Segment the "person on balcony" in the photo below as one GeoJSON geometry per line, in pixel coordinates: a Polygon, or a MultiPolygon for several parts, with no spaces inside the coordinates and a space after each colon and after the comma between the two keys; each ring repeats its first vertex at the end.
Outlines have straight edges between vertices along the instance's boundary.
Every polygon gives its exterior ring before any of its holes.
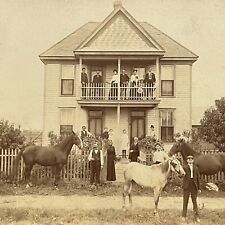
{"type": "Polygon", "coordinates": [[[145,77],[143,81],[145,89],[144,95],[147,99],[152,98],[153,98],[153,90],[152,88],[154,87],[156,80],[155,75],[152,71],[152,68],[150,67],[148,72],[145,76],[145,77]]]}
{"type": "Polygon", "coordinates": [[[139,78],[137,72],[136,68],[135,70],[134,68],[132,75],[131,74],[130,85],[131,85],[130,90],[130,99],[135,100],[137,100],[137,90],[139,83],[139,78]]]}
{"type": "Polygon", "coordinates": [[[126,99],[126,93],[129,80],[129,78],[127,74],[125,73],[126,71],[124,68],[122,71],[122,74],[120,74],[120,79],[121,95],[121,99],[126,99]]]}
{"type": "Polygon", "coordinates": [[[139,155],[139,148],[138,141],[138,137],[134,137],[134,140],[130,147],[130,149],[129,158],[131,162],[137,162],[137,159],[139,155]]]}
{"type": "Polygon", "coordinates": [[[94,95],[94,99],[102,99],[103,97],[103,78],[101,74],[100,75],[100,71],[97,71],[95,76],[93,77],[93,81],[94,95]]]}
{"type": "Polygon", "coordinates": [[[118,88],[119,78],[120,80],[118,73],[118,72],[115,68],[113,71],[113,75],[111,80],[110,83],[111,86],[109,94],[109,99],[114,100],[116,100],[118,96],[118,88]]]}
{"type": "Polygon", "coordinates": [[[86,72],[86,68],[82,68],[81,77],[82,91],[82,98],[87,98],[87,92],[88,88],[87,90],[88,82],[88,77],[86,72]]]}

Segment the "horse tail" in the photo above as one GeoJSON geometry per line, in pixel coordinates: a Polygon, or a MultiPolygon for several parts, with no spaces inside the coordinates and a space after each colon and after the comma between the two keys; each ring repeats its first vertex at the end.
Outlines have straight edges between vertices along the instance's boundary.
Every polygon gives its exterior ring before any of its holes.
{"type": "Polygon", "coordinates": [[[18,173],[19,163],[22,155],[25,149],[25,147],[21,149],[20,150],[17,155],[13,163],[13,167],[12,178],[15,178],[16,177],[18,173]]]}

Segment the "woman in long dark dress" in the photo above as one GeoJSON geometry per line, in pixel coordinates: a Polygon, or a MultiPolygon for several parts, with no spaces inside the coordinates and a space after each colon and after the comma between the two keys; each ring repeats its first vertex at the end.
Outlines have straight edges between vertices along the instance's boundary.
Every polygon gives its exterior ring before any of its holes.
{"type": "Polygon", "coordinates": [[[107,181],[114,181],[116,180],[115,165],[115,161],[116,157],[115,152],[115,148],[112,144],[112,142],[110,139],[109,144],[107,151],[107,181]]]}

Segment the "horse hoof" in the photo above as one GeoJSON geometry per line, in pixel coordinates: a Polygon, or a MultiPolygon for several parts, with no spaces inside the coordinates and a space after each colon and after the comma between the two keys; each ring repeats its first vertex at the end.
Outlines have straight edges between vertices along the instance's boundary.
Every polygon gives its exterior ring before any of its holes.
{"type": "Polygon", "coordinates": [[[55,185],[54,188],[57,190],[59,190],[58,186],[55,185]]]}
{"type": "Polygon", "coordinates": [[[159,216],[158,212],[154,211],[154,215],[155,217],[159,217],[159,216]]]}

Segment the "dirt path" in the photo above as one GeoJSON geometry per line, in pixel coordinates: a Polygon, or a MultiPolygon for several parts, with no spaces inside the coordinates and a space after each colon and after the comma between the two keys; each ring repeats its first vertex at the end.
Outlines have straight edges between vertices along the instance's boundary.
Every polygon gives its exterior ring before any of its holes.
{"type": "MultiPolygon", "coordinates": [[[[111,209],[109,208],[117,209],[121,209],[122,204],[122,200],[121,196],[107,196],[103,197],[93,196],[81,196],[77,195],[69,196],[55,196],[27,195],[22,196],[0,196],[0,208],[6,207],[15,208],[31,208],[64,209],[68,210],[81,209],[111,209]]],[[[177,209],[181,209],[182,205],[182,197],[160,197],[159,208],[162,209],[171,209],[169,208],[177,209]]],[[[199,205],[202,205],[204,202],[204,207],[207,209],[225,209],[225,198],[207,198],[199,197],[199,205]]],[[[153,197],[149,197],[133,196],[133,202],[134,208],[153,208],[154,204],[153,197]]],[[[189,207],[192,208],[192,204],[189,204],[189,207]]]]}

